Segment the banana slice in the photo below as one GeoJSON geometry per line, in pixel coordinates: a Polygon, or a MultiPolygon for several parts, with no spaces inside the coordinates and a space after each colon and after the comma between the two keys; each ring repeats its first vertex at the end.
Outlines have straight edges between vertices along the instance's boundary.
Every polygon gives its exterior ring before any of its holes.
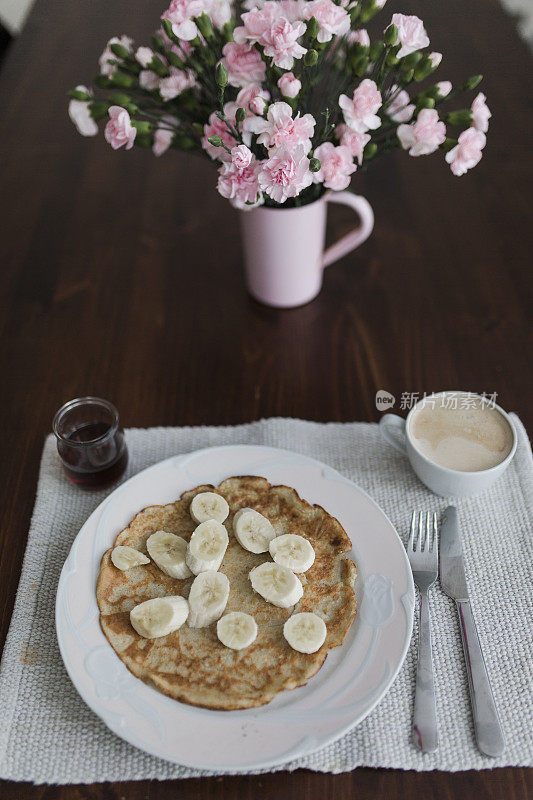
{"type": "Polygon", "coordinates": [[[137,605],[130,611],[130,620],[133,627],[140,636],[151,639],[165,636],[181,627],[187,619],[189,612],[188,602],[182,596],[168,596],[147,600],[137,605]]]}
{"type": "Polygon", "coordinates": [[[233,523],[233,528],[236,538],[244,549],[256,554],[267,552],[269,548],[269,543],[276,535],[273,527],[269,520],[262,514],[250,508],[242,508],[234,514],[233,523]]]}
{"type": "Polygon", "coordinates": [[[229,648],[236,650],[244,649],[253,643],[257,636],[257,624],[252,616],[243,612],[230,612],[219,619],[217,623],[217,635],[222,644],[229,648]]]}
{"type": "Polygon", "coordinates": [[[129,546],[116,546],[111,553],[111,560],[114,566],[118,569],[124,571],[136,566],[147,564],[151,560],[142,553],[129,546]]]}
{"type": "Polygon", "coordinates": [[[190,507],[190,513],[193,520],[199,524],[211,519],[213,519],[221,523],[225,521],[229,514],[229,506],[224,497],[214,492],[203,492],[196,495],[191,502],[190,507]]]}
{"type": "Polygon", "coordinates": [[[289,645],[295,650],[301,653],[310,654],[318,651],[325,641],[327,630],[326,625],[322,619],[314,613],[304,612],[292,615],[285,623],[283,629],[284,636],[289,645]]]}
{"type": "Polygon", "coordinates": [[[228,578],[222,573],[214,571],[207,571],[199,574],[192,583],[189,596],[189,614],[188,623],[191,628],[204,628],[221,617],[225,609],[228,600],[230,586],[228,578]]]}
{"type": "Polygon", "coordinates": [[[297,534],[285,534],[272,539],[269,545],[269,550],[273,559],[276,563],[287,567],[292,571],[296,573],[304,573],[313,565],[315,558],[315,553],[313,548],[309,541],[302,536],[297,534]]]}
{"type": "Polygon", "coordinates": [[[223,524],[215,520],[207,520],[199,525],[194,531],[188,544],[186,556],[186,563],[192,573],[196,575],[208,571],[218,571],[229,542],[227,531],[223,524]]]}
{"type": "Polygon", "coordinates": [[[303,594],[303,585],[297,576],[287,567],[271,562],[266,562],[251,570],[249,576],[253,589],[267,601],[280,608],[287,608],[296,604],[301,598],[303,594]]]}
{"type": "Polygon", "coordinates": [[[185,559],[187,548],[187,541],[180,536],[161,530],[151,535],[147,540],[146,544],[147,550],[150,556],[157,565],[163,572],[171,577],[178,579],[184,579],[190,577],[192,573],[187,566],[185,559]]]}

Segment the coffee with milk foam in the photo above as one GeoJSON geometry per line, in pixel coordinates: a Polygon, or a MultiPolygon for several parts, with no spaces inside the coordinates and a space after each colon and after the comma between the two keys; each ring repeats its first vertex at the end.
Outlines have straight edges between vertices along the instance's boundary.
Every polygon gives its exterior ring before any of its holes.
{"type": "Polygon", "coordinates": [[[447,468],[460,471],[479,471],[491,468],[502,462],[510,453],[513,443],[513,434],[509,424],[502,414],[496,409],[479,400],[462,404],[460,396],[457,400],[457,407],[447,407],[445,395],[421,403],[412,415],[409,427],[412,441],[417,450],[434,463],[447,468]]]}

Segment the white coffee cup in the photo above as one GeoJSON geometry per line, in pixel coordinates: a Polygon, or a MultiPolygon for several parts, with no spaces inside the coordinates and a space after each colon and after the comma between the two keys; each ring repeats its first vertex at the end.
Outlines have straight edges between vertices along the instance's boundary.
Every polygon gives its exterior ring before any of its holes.
{"type": "Polygon", "coordinates": [[[431,460],[416,447],[411,430],[411,421],[423,404],[434,401],[447,395],[454,396],[459,400],[464,397],[486,402],[482,397],[468,392],[448,391],[436,393],[424,398],[411,409],[406,419],[391,413],[384,414],[379,423],[382,436],[390,444],[408,457],[411,466],[418,477],[427,487],[440,496],[449,497],[465,497],[480,492],[489,487],[502,475],[514,456],[517,445],[517,437],[515,428],[509,415],[498,405],[491,403],[490,407],[496,409],[508,424],[512,434],[512,446],[507,456],[500,462],[490,468],[473,471],[456,470],[436,463],[431,460]]]}

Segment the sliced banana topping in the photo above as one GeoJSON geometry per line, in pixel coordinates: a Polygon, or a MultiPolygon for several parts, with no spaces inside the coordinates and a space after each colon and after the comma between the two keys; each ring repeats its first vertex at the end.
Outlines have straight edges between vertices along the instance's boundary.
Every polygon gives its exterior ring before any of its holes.
{"type": "Polygon", "coordinates": [[[285,534],[275,538],[270,541],[269,548],[270,553],[274,561],[279,564],[288,568],[295,573],[303,573],[309,569],[313,564],[315,559],[315,552],[310,542],[302,536],[297,534],[285,534]]]}
{"type": "Polygon", "coordinates": [[[207,571],[199,574],[192,583],[189,596],[189,614],[188,623],[190,627],[197,628],[206,627],[221,617],[226,607],[229,596],[230,584],[225,574],[214,571],[207,571]]]}
{"type": "Polygon", "coordinates": [[[199,524],[212,519],[222,523],[226,520],[229,514],[229,506],[224,497],[214,492],[203,492],[194,496],[190,506],[190,513],[193,520],[199,524]]]}
{"type": "Polygon", "coordinates": [[[263,515],[255,510],[250,508],[243,508],[236,512],[233,519],[233,529],[236,537],[243,548],[253,553],[258,554],[269,551],[269,543],[276,535],[273,527],[269,520],[263,515]]]}
{"type": "Polygon", "coordinates": [[[123,546],[121,545],[114,548],[111,554],[111,560],[114,566],[118,569],[124,571],[136,566],[147,564],[151,560],[144,555],[144,554],[129,546],[123,546]]]}
{"type": "Polygon", "coordinates": [[[225,526],[216,520],[207,520],[199,525],[194,531],[188,544],[186,556],[186,563],[193,574],[197,575],[206,571],[218,571],[229,542],[229,538],[225,526]]]}
{"type": "Polygon", "coordinates": [[[181,627],[188,617],[189,609],[187,601],[182,596],[169,596],[145,601],[135,606],[130,613],[130,620],[133,627],[138,634],[145,638],[156,638],[165,636],[181,627]]]}
{"type": "Polygon", "coordinates": [[[303,586],[298,577],[287,567],[271,562],[266,562],[251,570],[249,574],[252,588],[266,600],[276,606],[282,608],[287,608],[296,604],[301,598],[303,594],[303,586]]]}
{"type": "Polygon", "coordinates": [[[147,540],[146,544],[147,550],[150,556],[157,565],[163,572],[171,577],[178,579],[184,579],[190,577],[191,573],[185,561],[187,548],[187,541],[180,536],[164,531],[160,530],[151,535],[147,540]]]}
{"type": "Polygon", "coordinates": [[[217,623],[217,636],[221,643],[227,647],[236,650],[244,649],[253,643],[257,636],[257,625],[252,615],[242,612],[230,612],[219,619],[217,623]]]}
{"type": "Polygon", "coordinates": [[[295,650],[301,653],[310,654],[318,651],[324,643],[326,637],[327,631],[326,625],[322,619],[314,613],[303,612],[292,615],[285,623],[283,629],[284,636],[289,645],[295,650]]]}

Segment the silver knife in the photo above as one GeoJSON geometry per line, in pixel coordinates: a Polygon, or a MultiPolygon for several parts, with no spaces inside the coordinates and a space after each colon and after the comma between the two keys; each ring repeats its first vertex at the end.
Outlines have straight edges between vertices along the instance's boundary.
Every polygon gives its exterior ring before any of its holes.
{"type": "Polygon", "coordinates": [[[483,656],[470,602],[464,566],[462,544],[457,509],[450,505],[444,512],[440,536],[440,581],[445,593],[456,601],[460,623],[462,640],[467,672],[476,739],[479,750],[484,754],[491,757],[497,757],[504,751],[505,743],[483,656]]]}

